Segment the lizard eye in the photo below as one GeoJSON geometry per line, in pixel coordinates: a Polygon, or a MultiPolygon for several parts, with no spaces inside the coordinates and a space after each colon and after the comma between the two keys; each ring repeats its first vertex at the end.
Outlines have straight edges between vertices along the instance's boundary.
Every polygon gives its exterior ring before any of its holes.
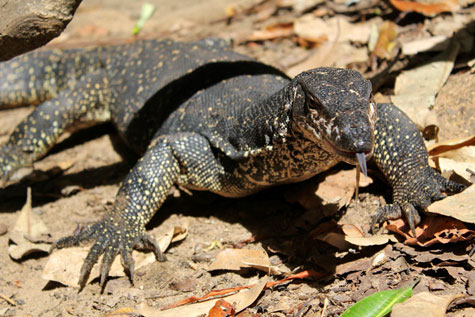
{"type": "Polygon", "coordinates": [[[321,102],[316,97],[309,93],[308,92],[306,98],[307,102],[306,103],[308,108],[311,109],[318,110],[322,108],[323,106],[321,102]]]}
{"type": "Polygon", "coordinates": [[[305,82],[301,80],[298,81],[305,95],[305,102],[306,106],[308,109],[317,110],[321,109],[323,107],[322,103],[318,100],[318,98],[313,95],[305,82]]]}
{"type": "Polygon", "coordinates": [[[369,107],[368,111],[370,120],[373,122],[375,122],[377,118],[377,113],[376,104],[374,100],[373,96],[371,96],[369,102],[369,107]]]}

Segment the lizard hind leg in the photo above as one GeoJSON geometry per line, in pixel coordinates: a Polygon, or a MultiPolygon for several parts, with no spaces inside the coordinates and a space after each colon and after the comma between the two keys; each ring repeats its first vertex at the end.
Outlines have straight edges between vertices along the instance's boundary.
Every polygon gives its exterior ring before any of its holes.
{"type": "Polygon", "coordinates": [[[113,94],[109,87],[108,80],[104,73],[99,70],[86,75],[68,89],[63,90],[59,95],[52,99],[45,101],[36,108],[16,127],[9,137],[7,143],[0,147],[0,182],[6,184],[14,172],[31,164],[36,160],[46,155],[51,148],[65,131],[70,131],[80,123],[93,124],[108,121],[110,117],[109,107],[113,100],[113,94]]]}

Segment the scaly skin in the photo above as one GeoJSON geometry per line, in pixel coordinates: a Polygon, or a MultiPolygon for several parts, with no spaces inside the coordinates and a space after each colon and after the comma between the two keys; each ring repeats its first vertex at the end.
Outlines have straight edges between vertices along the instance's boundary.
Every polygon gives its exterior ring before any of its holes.
{"type": "Polygon", "coordinates": [[[101,220],[77,235],[59,239],[52,248],[62,248],[90,241],[95,241],[81,269],[79,286],[84,287],[92,267],[102,253],[101,286],[105,283],[113,259],[120,253],[124,268],[133,280],[134,267],[131,252],[133,248],[152,249],[159,261],[164,259],[154,239],[146,235],[145,225],[161,206],[173,184],[196,190],[206,190],[228,197],[241,197],[271,186],[305,180],[331,167],[341,161],[356,164],[356,152],[369,159],[373,153],[378,165],[388,178],[394,189],[394,202],[381,210],[375,218],[374,225],[390,217],[400,217],[403,209],[411,225],[418,221],[416,209],[440,197],[440,191],[446,189],[461,190],[462,186],[446,181],[428,167],[424,145],[410,120],[390,105],[375,105],[371,98],[371,84],[355,71],[329,68],[317,68],[303,73],[291,80],[278,70],[228,50],[220,40],[206,40],[190,44],[152,41],[85,50],[56,51],[53,55],[43,52],[33,53],[0,65],[0,78],[7,78],[0,87],[0,105],[41,104],[15,130],[0,151],[0,172],[6,182],[14,171],[44,156],[63,132],[79,124],[112,121],[127,144],[141,156],[119,188],[112,211],[101,220]],[[376,112],[383,114],[376,122],[376,112]],[[398,155],[407,152],[418,155],[398,155]],[[428,171],[415,175],[414,171],[428,171]]]}

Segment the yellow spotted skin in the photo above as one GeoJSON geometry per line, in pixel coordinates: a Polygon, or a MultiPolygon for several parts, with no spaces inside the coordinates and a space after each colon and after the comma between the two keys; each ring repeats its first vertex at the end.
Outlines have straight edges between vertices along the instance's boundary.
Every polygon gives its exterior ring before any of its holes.
{"type": "Polygon", "coordinates": [[[374,231],[377,225],[386,220],[399,218],[404,216],[408,221],[412,231],[415,232],[415,225],[421,221],[417,210],[422,210],[434,201],[439,200],[445,197],[442,193],[446,191],[455,192],[462,191],[466,186],[445,179],[428,165],[428,155],[420,132],[412,121],[400,110],[392,104],[378,104],[378,120],[375,127],[375,141],[373,158],[379,168],[385,175],[393,189],[393,203],[383,206],[373,218],[372,225],[374,231]]]}
{"type": "Polygon", "coordinates": [[[394,202],[377,214],[377,223],[389,217],[400,216],[401,206],[423,207],[429,201],[439,198],[440,190],[460,188],[446,181],[427,166],[427,154],[420,137],[411,121],[391,105],[375,106],[371,96],[371,84],[356,71],[331,68],[317,68],[301,73],[292,80],[276,69],[229,50],[224,41],[211,39],[192,43],[181,43],[170,41],[144,41],[123,45],[80,50],[42,51],[29,54],[0,65],[0,106],[17,106],[25,104],[39,104],[37,108],[15,128],[6,144],[0,148],[0,176],[4,182],[18,169],[28,165],[45,155],[63,133],[85,125],[111,121],[127,144],[141,157],[120,186],[111,212],[100,221],[76,235],[57,240],[53,248],[62,248],[93,240],[93,245],[81,269],[80,286],[84,287],[92,267],[102,254],[101,285],[105,283],[113,259],[120,254],[124,268],[133,279],[134,266],[130,251],[134,248],[151,249],[159,260],[164,259],[155,240],[146,234],[145,225],[163,204],[173,183],[194,190],[205,190],[229,197],[241,197],[271,186],[305,180],[343,161],[356,164],[356,153],[364,153],[370,158],[374,145],[374,158],[394,188],[394,202]],[[377,122],[375,112],[381,112],[377,122]]]}

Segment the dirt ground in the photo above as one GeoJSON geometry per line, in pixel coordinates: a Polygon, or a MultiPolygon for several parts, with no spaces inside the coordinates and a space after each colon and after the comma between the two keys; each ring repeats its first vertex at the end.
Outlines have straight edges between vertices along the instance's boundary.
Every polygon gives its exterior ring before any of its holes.
{"type": "MultiPolygon", "coordinates": [[[[272,264],[293,273],[308,269],[327,273],[325,278],[298,280],[265,290],[242,316],[337,316],[353,303],[376,291],[404,287],[421,277],[414,293],[429,291],[435,294],[464,294],[468,300],[459,305],[453,304],[449,316],[474,316],[475,283],[473,241],[436,245],[426,248],[403,245],[402,241],[364,247],[351,246],[341,250],[316,238],[315,228],[334,219],[341,224],[354,224],[367,234],[371,217],[384,202],[391,199],[390,189],[384,181],[370,172],[373,183],[360,189],[360,199],[340,209],[335,204],[303,198],[314,192],[317,184],[324,179],[322,175],[304,183],[275,188],[244,199],[227,199],[204,193],[187,193],[176,189],[146,228],[163,232],[175,225],[188,224],[189,231],[185,239],[172,245],[166,252],[167,262],[154,262],[137,270],[134,286],[124,277],[110,279],[103,294],[96,280],[78,293],[77,287],[69,287],[42,279],[42,271],[48,259],[47,253],[34,253],[19,261],[12,260],[8,254],[9,242],[8,233],[0,236],[0,301],[0,316],[87,316],[102,315],[124,307],[136,307],[145,303],[152,307],[164,307],[191,296],[202,296],[212,290],[252,284],[265,277],[265,273],[252,269],[210,272],[206,269],[221,248],[207,248],[213,244],[225,247],[263,248],[269,253],[272,264]],[[388,262],[377,266],[371,264],[375,255],[382,250],[387,254],[388,262]],[[242,243],[253,237],[254,242],[242,243]],[[342,264],[353,267],[344,269],[342,264]]],[[[51,153],[35,165],[35,173],[0,191],[0,222],[10,230],[14,227],[19,211],[25,202],[27,187],[32,187],[33,212],[41,217],[55,239],[72,233],[79,224],[90,224],[100,219],[111,207],[119,184],[134,163],[123,160],[113,147],[110,139],[117,137],[111,125],[101,125],[65,138],[51,153]]],[[[286,1],[291,4],[276,10],[271,4],[280,1],[230,0],[147,0],[158,8],[139,36],[145,38],[171,38],[188,42],[212,36],[233,39],[235,49],[287,71],[308,59],[321,43],[312,48],[304,41],[291,36],[276,36],[251,40],[257,30],[277,31],[268,25],[278,25],[284,32],[286,24],[307,11],[325,17],[329,15],[345,15],[357,21],[376,17],[368,13],[336,13],[322,2],[301,13],[294,4],[313,1],[286,1]]],[[[132,29],[139,16],[143,1],[109,0],[84,0],[65,33],[49,45],[57,48],[116,43],[130,39],[132,29]]],[[[475,135],[475,75],[464,65],[475,57],[473,51],[460,53],[448,81],[438,94],[434,108],[440,127],[440,140],[475,135]]],[[[33,108],[2,110],[0,117],[0,142],[5,142],[9,133],[33,108]]],[[[406,30],[415,25],[425,30],[429,18],[413,13],[401,17],[400,26],[406,30]]],[[[475,7],[469,4],[455,14],[444,14],[438,19],[473,20],[475,7]]],[[[378,73],[362,62],[347,63],[370,77],[378,73]]],[[[394,77],[389,76],[379,91],[387,96],[393,92],[394,77]]],[[[399,13],[388,13],[392,7],[384,3],[382,17],[396,19],[399,13]]],[[[460,22],[462,31],[474,37],[473,27],[460,22]]],[[[416,65],[418,60],[405,60],[401,69],[416,65]]],[[[331,174],[351,167],[341,164],[331,174]]],[[[270,276],[268,280],[279,280],[284,276],[270,276]]]]}

